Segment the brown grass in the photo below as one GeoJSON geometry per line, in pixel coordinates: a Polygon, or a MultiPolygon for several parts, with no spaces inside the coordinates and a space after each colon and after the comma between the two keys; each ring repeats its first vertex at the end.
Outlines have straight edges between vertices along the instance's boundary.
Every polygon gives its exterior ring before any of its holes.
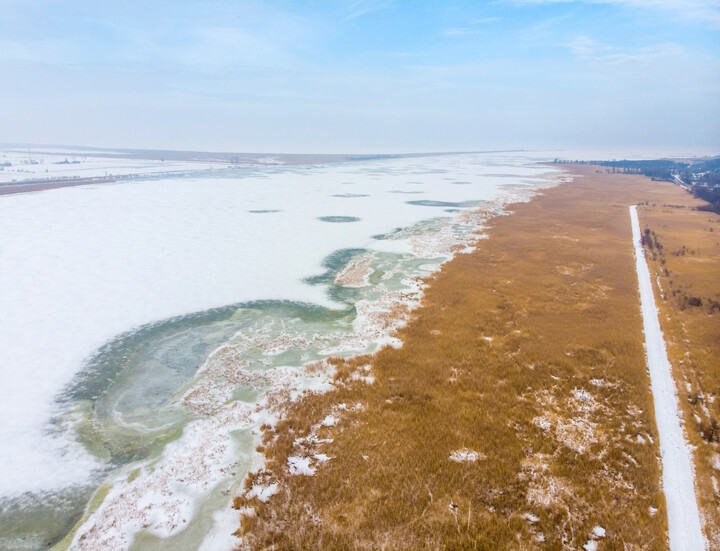
{"type": "Polygon", "coordinates": [[[336,361],[336,392],[306,396],[290,407],[284,420],[266,431],[261,451],[268,457],[264,470],[249,477],[246,487],[277,482],[280,490],[265,503],[241,496],[234,501],[241,514],[242,547],[284,549],[580,549],[596,524],[607,529],[599,549],[666,549],[666,518],[659,480],[657,439],[645,360],[628,204],[661,201],[674,187],[637,176],[596,174],[593,167],[572,167],[583,176],[516,207],[514,216],[494,218],[491,239],[480,241],[474,253],[457,257],[432,279],[422,306],[399,335],[405,344],[402,349],[384,349],[374,356],[336,361]],[[315,476],[292,476],[288,470],[288,456],[310,457],[320,452],[332,458],[324,463],[311,459],[315,476]],[[465,449],[479,453],[475,462],[451,462],[451,452],[465,449]],[[369,364],[375,383],[353,380],[369,364]],[[340,420],[332,426],[321,423],[331,413],[340,420]]]}
{"type": "Polygon", "coordinates": [[[691,209],[703,202],[678,189],[662,203],[650,204],[639,209],[641,228],[648,229],[653,241],[653,247],[646,246],[651,269],[654,273],[655,293],[659,303],[661,324],[666,340],[685,420],[685,429],[691,444],[695,446],[696,484],[699,505],[704,519],[704,528],[712,550],[720,550],[720,215],[691,209]],[[658,278],[662,289],[657,286],[658,278]]]}

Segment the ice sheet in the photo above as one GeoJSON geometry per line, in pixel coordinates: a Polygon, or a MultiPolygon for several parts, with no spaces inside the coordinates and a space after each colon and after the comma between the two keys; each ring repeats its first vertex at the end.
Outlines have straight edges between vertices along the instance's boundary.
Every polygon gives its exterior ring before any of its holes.
{"type": "Polygon", "coordinates": [[[279,299],[331,304],[322,287],[306,285],[302,279],[322,272],[321,262],[329,253],[342,248],[407,248],[409,243],[376,240],[371,237],[436,216],[448,216],[443,207],[408,204],[418,198],[449,203],[494,199],[505,187],[549,171],[522,154],[445,156],[352,163],[314,167],[271,168],[245,176],[170,178],[66,188],[0,197],[0,373],[1,457],[0,496],[56,489],[85,481],[95,462],[77,445],[51,433],[56,397],[99,346],[120,333],[156,320],[248,300],[279,299]],[[339,224],[319,220],[328,216],[359,217],[359,221],[339,224]],[[422,195],[390,193],[399,190],[424,191],[422,195]],[[335,196],[351,193],[365,197],[335,196]]]}

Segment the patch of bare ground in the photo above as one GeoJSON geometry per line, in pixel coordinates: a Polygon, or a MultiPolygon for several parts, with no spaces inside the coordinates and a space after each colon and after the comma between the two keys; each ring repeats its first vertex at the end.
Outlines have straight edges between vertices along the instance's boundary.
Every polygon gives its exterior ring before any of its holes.
{"type": "Polygon", "coordinates": [[[401,349],[386,348],[370,358],[334,359],[336,391],[298,399],[275,427],[266,427],[261,452],[268,458],[262,471],[249,475],[244,493],[233,501],[239,512],[240,548],[303,549],[621,549],[667,549],[667,526],[649,378],[646,369],[628,204],[660,201],[673,187],[634,175],[606,175],[586,166],[571,168],[580,176],[525,203],[512,206],[516,214],[492,219],[489,239],[479,241],[475,252],[458,256],[431,278],[422,306],[396,335],[405,343],[401,349]]]}
{"type": "Polygon", "coordinates": [[[696,493],[710,550],[720,550],[720,216],[710,212],[698,211],[692,208],[705,203],[677,188],[661,201],[652,201],[638,209],[643,240],[660,313],[661,326],[663,330],[683,412],[687,437],[694,450],[696,473],[696,493]]]}

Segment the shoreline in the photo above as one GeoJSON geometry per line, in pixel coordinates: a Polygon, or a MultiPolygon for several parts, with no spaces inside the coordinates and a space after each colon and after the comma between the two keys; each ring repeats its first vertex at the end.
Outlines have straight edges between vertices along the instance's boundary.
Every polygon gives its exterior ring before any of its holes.
{"type": "MultiPolygon", "coordinates": [[[[361,332],[374,337],[364,337],[381,344],[391,342],[387,337],[381,337],[380,333],[387,335],[399,328],[404,321],[403,317],[413,306],[418,304],[420,299],[419,287],[408,296],[405,292],[380,309],[381,317],[371,322],[368,326],[363,328],[361,332]],[[395,311],[395,322],[385,319],[384,311],[395,311]],[[375,325],[379,329],[372,329],[375,325]],[[397,306],[402,306],[398,311],[397,306]]],[[[436,234],[424,234],[411,239],[413,244],[412,248],[422,259],[424,255],[436,256],[440,254],[452,256],[459,242],[457,237],[452,237],[451,229],[456,223],[467,224],[476,217],[486,218],[485,214],[480,215],[475,212],[462,212],[451,217],[440,227],[445,228],[436,234]]],[[[491,214],[500,210],[509,203],[514,203],[520,198],[534,193],[539,186],[535,185],[529,186],[525,185],[519,190],[510,188],[502,192],[497,199],[487,202],[484,206],[483,212],[491,214]]],[[[265,397],[270,401],[274,400],[274,394],[281,396],[286,396],[297,393],[298,389],[303,387],[301,372],[308,370],[306,365],[288,379],[284,379],[275,390],[265,397]]],[[[257,417],[261,411],[252,412],[246,408],[245,412],[240,415],[247,421],[242,421],[238,428],[256,426],[273,420],[266,415],[265,418],[257,417]]],[[[82,540],[82,545],[76,545],[77,548],[91,547],[96,539],[88,531],[81,528],[72,539],[77,544],[82,540]]],[[[178,524],[175,522],[162,528],[158,526],[158,535],[165,533],[169,535],[176,531],[178,524]]],[[[95,513],[96,521],[90,521],[88,527],[93,534],[100,535],[103,531],[100,526],[93,527],[98,518],[95,513]]],[[[148,485],[143,477],[134,476],[132,483],[138,486],[148,485]]],[[[482,226],[477,226],[463,241],[474,241],[478,237],[473,232],[482,226]]],[[[372,318],[372,312],[377,307],[372,307],[360,317],[368,320],[372,318]]],[[[120,502],[128,500],[134,501],[129,495],[118,495],[120,502]]],[[[221,353],[222,347],[214,352],[206,363],[212,363],[212,357],[221,353]]],[[[103,501],[107,505],[107,501],[113,502],[112,493],[103,501]]],[[[129,473],[121,472],[115,476],[121,478],[129,473]]],[[[84,526],[89,521],[86,516],[80,524],[84,526]]],[[[103,545],[110,545],[106,534],[103,545]]],[[[120,536],[121,540],[130,541],[126,536],[120,536]]],[[[116,514],[111,514],[106,520],[110,521],[116,514]]],[[[231,453],[227,447],[223,453],[231,453]]],[[[116,548],[124,548],[123,543],[116,548]]],[[[266,409],[272,411],[272,405],[266,409]]],[[[310,386],[316,390],[321,388],[310,386]]],[[[105,525],[105,520],[99,524],[105,525]]],[[[126,513],[119,513],[122,517],[126,513]]],[[[271,417],[276,414],[270,413],[271,417]]],[[[425,284],[419,283],[421,287],[425,284]]],[[[324,383],[318,382],[320,386],[324,383]]]]}
{"type": "Polygon", "coordinates": [[[235,505],[241,515],[241,549],[274,543],[279,548],[316,548],[319,540],[327,549],[342,548],[351,540],[372,547],[382,540],[400,548],[422,548],[443,545],[502,542],[501,527],[510,521],[513,533],[531,548],[561,537],[592,550],[604,539],[662,547],[665,520],[650,389],[642,349],[641,315],[634,307],[637,290],[631,234],[623,204],[663,193],[649,187],[642,177],[601,175],[574,166],[574,180],[512,207],[513,216],[494,218],[488,231],[491,239],[479,240],[476,252],[457,256],[432,277],[421,306],[398,335],[404,345],[399,349],[385,349],[372,356],[336,360],[335,390],[294,403],[285,420],[268,429],[261,449],[269,456],[264,468],[252,473],[235,505]],[[519,508],[500,507],[509,520],[495,519],[499,494],[483,506],[468,495],[475,476],[480,486],[502,484],[505,475],[484,478],[483,472],[509,462],[516,465],[515,483],[526,489],[504,498],[528,500],[519,508]],[[437,300],[452,279],[458,295],[477,295],[495,306],[484,312],[473,309],[462,316],[472,325],[490,324],[460,347],[445,343],[467,328],[453,323],[450,333],[442,327],[451,322],[449,310],[464,309],[456,300],[437,300]],[[464,410],[465,393],[482,381],[507,399],[501,400],[476,389],[484,416],[500,415],[474,436],[454,437],[465,421],[448,425],[448,417],[480,414],[464,410]],[[303,457],[328,458],[305,473],[286,470],[303,457]],[[589,510],[597,510],[595,518],[573,507],[566,521],[554,516],[557,508],[580,503],[589,510]],[[424,401],[445,412],[442,418],[414,418],[424,401]],[[487,368],[479,372],[457,356],[471,355],[475,345],[487,368]],[[540,455],[514,452],[510,432],[533,449],[548,449],[540,455]],[[456,414],[439,405],[449,398],[429,383],[453,392],[468,387],[453,400],[456,414]],[[419,481],[427,461],[434,465],[426,488],[406,476],[416,470],[419,481]],[[442,489],[451,484],[437,480],[463,471],[463,488],[442,489]],[[560,353],[554,343],[563,332],[573,335],[569,352],[560,353]],[[537,296],[550,280],[557,281],[554,301],[537,296]],[[442,441],[456,441],[447,448],[451,463],[437,463],[442,441]],[[561,314],[573,318],[574,327],[547,323],[561,314]],[[547,353],[528,365],[520,359],[545,348],[547,353]],[[534,302],[523,299],[516,307],[498,307],[505,301],[517,300],[529,293],[534,302]],[[520,329],[505,334],[495,315],[520,329]],[[510,389],[491,382],[496,362],[500,382],[510,380],[510,389]],[[614,333],[612,346],[596,340],[609,331],[614,333]],[[375,449],[384,433],[398,440],[375,449]],[[404,502],[401,495],[410,490],[420,503],[404,502]],[[352,402],[363,406],[351,412],[338,407],[352,402]],[[554,222],[533,225],[533,217],[548,217],[554,222]],[[564,298],[567,293],[584,295],[588,301],[564,298]],[[588,460],[601,474],[587,476],[588,460]],[[575,357],[591,361],[589,368],[576,365],[575,357]],[[343,489],[342,480],[358,491],[350,495],[343,489]],[[312,519],[300,513],[305,507],[315,511],[312,519]],[[513,411],[509,434],[507,422],[504,411],[513,411]],[[404,519],[401,532],[390,518],[404,519]],[[600,502],[582,497],[600,492],[600,502]],[[448,428],[436,435],[433,422],[448,428]],[[618,274],[612,266],[619,262],[626,269],[618,274]],[[513,255],[517,248],[534,259],[513,255]],[[591,262],[572,259],[576,257],[599,258],[591,262]],[[541,276],[546,283],[526,285],[541,276]],[[524,329],[535,318],[544,322],[524,329]],[[358,382],[370,374],[372,384],[358,382]],[[588,329],[606,317],[600,328],[588,329]],[[613,511],[601,511],[611,501],[613,511]],[[528,385],[541,387],[528,394],[528,385]],[[525,238],[518,241],[516,226],[525,238]],[[564,262],[555,268],[547,262],[564,262]],[[601,181],[608,191],[597,189],[601,181]],[[492,398],[494,405],[481,405],[492,398]]]}

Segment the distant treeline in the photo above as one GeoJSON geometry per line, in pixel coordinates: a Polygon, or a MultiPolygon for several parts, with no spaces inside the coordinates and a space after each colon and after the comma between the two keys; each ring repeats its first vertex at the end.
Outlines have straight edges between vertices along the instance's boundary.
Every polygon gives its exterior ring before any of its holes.
{"type": "MultiPolygon", "coordinates": [[[[673,174],[685,169],[689,166],[687,163],[681,163],[670,160],[660,159],[662,160],[637,160],[601,161],[580,161],[579,164],[591,164],[610,168],[613,173],[641,174],[656,180],[662,180],[673,181],[673,174]]],[[[560,164],[568,162],[579,162],[577,161],[558,161],[560,164]]]]}
{"type": "Polygon", "coordinates": [[[720,157],[716,158],[708,159],[696,162],[692,164],[684,171],[680,171],[679,178],[685,183],[690,186],[693,194],[709,203],[708,205],[699,207],[699,210],[705,210],[714,212],[720,214],[720,157]]]}
{"type": "Polygon", "coordinates": [[[705,210],[714,212],[720,214],[720,185],[719,185],[712,188],[704,186],[693,186],[693,193],[699,198],[708,202],[709,204],[705,206],[698,207],[698,210],[705,210]]]}
{"type": "Polygon", "coordinates": [[[688,163],[680,163],[669,160],[643,160],[637,161],[623,160],[621,161],[608,161],[598,163],[603,166],[620,169],[625,173],[631,173],[642,174],[653,179],[673,181],[673,174],[680,170],[688,167],[688,163]]]}
{"type": "Polygon", "coordinates": [[[649,160],[580,161],[555,160],[556,164],[574,163],[581,164],[589,164],[607,167],[608,172],[618,173],[641,174],[656,180],[677,181],[685,185],[691,193],[710,204],[698,209],[720,213],[720,157],[704,159],[688,163],[665,159],[649,160]]]}

